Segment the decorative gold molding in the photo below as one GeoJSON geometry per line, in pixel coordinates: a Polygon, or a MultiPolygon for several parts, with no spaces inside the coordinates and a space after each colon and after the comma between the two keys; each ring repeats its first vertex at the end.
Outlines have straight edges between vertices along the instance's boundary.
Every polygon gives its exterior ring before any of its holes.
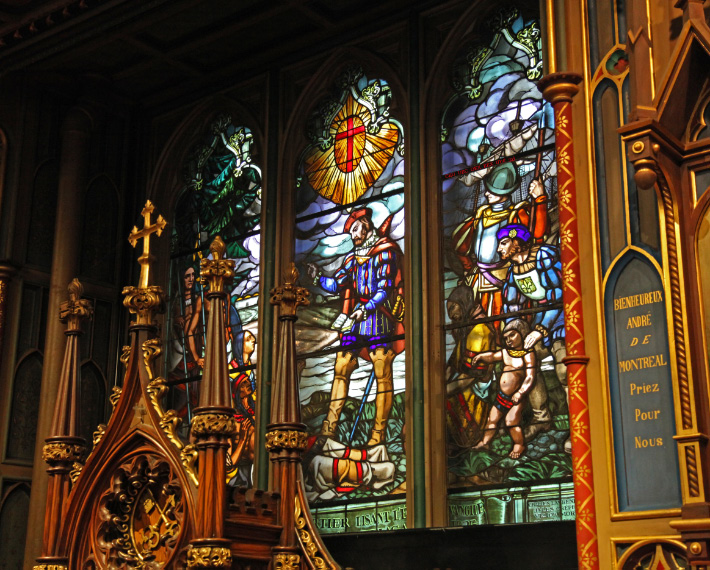
{"type": "Polygon", "coordinates": [[[70,478],[72,485],[75,484],[79,477],[83,468],[83,464],[78,461],[73,463],[72,469],[70,472],[70,478]]]}
{"type": "Polygon", "coordinates": [[[164,300],[164,294],[162,288],[158,286],[153,286],[142,288],[137,288],[132,286],[128,286],[123,289],[124,300],[123,303],[130,313],[137,315],[136,324],[141,325],[153,325],[153,317],[155,313],[162,313],[165,307],[164,300]]]}
{"type": "Polygon", "coordinates": [[[187,568],[224,568],[231,567],[232,563],[232,558],[230,549],[225,547],[201,546],[196,548],[189,544],[187,554],[187,568]]]}
{"type": "Polygon", "coordinates": [[[274,570],[300,570],[300,556],[297,554],[278,553],[274,555],[274,570]]]}
{"type": "Polygon", "coordinates": [[[152,364],[162,353],[162,344],[160,338],[153,338],[145,341],[142,346],[144,362],[150,379],[154,377],[152,369],[152,364]]]}
{"type": "Polygon", "coordinates": [[[159,417],[162,417],[163,413],[162,407],[160,403],[162,397],[168,389],[167,385],[165,383],[165,379],[161,377],[157,377],[149,382],[146,388],[150,403],[158,413],[159,417]]]}
{"type": "Polygon", "coordinates": [[[61,442],[52,442],[44,445],[42,453],[43,460],[48,463],[59,462],[71,462],[80,461],[85,449],[83,446],[61,442]]]}
{"type": "Polygon", "coordinates": [[[123,345],[120,360],[125,368],[126,367],[127,367],[129,359],[130,359],[131,351],[131,346],[129,345],[123,345]]]}
{"type": "Polygon", "coordinates": [[[307,446],[307,435],[305,432],[296,430],[273,430],[266,433],[266,448],[270,451],[277,449],[293,449],[301,451],[305,450],[307,446]]]}
{"type": "Polygon", "coordinates": [[[303,548],[313,567],[317,570],[322,570],[330,568],[320,550],[314,538],[315,531],[309,527],[308,520],[304,515],[302,506],[298,494],[295,499],[295,518],[296,528],[303,548]]]}
{"type": "Polygon", "coordinates": [[[193,435],[199,437],[216,435],[228,437],[236,434],[236,423],[233,417],[229,414],[217,413],[201,413],[195,415],[192,421],[191,430],[193,435]]]}
{"type": "Polygon", "coordinates": [[[183,420],[177,416],[177,412],[171,409],[165,412],[165,414],[160,418],[159,425],[169,439],[178,449],[182,449],[183,445],[177,435],[177,430],[183,420]]]}
{"type": "Polygon", "coordinates": [[[106,429],[106,424],[99,424],[96,430],[93,434],[93,448],[97,448],[96,447],[103,437],[105,433],[106,429]]]}
{"type": "Polygon", "coordinates": [[[180,458],[183,466],[189,474],[195,485],[198,485],[198,481],[196,469],[196,464],[198,457],[198,452],[194,444],[188,444],[181,449],[180,454],[180,458]]]}
{"type": "Polygon", "coordinates": [[[109,400],[112,406],[112,412],[115,411],[116,406],[121,396],[122,392],[122,388],[118,386],[114,386],[112,389],[112,393],[109,397],[109,400]]]}
{"type": "Polygon", "coordinates": [[[67,566],[66,565],[58,564],[39,564],[33,566],[33,570],[67,570],[67,566]]]}

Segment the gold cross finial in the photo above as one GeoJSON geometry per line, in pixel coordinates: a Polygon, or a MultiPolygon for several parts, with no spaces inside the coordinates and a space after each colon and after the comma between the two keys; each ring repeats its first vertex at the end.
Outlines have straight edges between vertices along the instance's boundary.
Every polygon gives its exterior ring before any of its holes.
{"type": "Polygon", "coordinates": [[[137,259],[141,267],[139,282],[139,288],[147,288],[149,285],[150,266],[153,260],[150,251],[150,235],[156,232],[156,236],[160,236],[167,223],[163,217],[159,215],[155,223],[151,225],[150,217],[155,208],[149,199],[141,213],[144,219],[144,227],[139,230],[135,225],[128,238],[134,248],[137,244],[138,240],[143,239],[143,254],[137,259]]]}

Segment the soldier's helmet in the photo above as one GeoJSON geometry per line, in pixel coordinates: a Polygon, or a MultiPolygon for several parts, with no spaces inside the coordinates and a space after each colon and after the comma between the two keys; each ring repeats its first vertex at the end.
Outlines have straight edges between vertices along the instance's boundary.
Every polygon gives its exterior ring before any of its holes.
{"type": "Polygon", "coordinates": [[[493,167],[490,171],[484,178],[484,184],[487,190],[492,193],[499,196],[506,196],[511,194],[520,186],[520,177],[518,172],[513,163],[507,162],[493,167]]]}

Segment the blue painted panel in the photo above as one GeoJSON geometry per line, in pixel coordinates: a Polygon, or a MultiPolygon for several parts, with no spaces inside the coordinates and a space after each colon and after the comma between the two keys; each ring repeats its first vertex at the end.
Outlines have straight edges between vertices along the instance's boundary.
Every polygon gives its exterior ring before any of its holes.
{"type": "Polygon", "coordinates": [[[654,267],[644,258],[631,254],[614,271],[608,283],[605,298],[607,325],[607,348],[608,352],[618,499],[620,511],[640,511],[679,507],[681,498],[675,428],[671,370],[665,305],[666,301],[660,277],[654,267]]]}

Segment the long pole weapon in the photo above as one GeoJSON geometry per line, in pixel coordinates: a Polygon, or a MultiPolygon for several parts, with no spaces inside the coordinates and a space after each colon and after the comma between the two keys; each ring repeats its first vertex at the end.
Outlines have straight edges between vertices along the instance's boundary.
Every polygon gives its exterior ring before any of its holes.
{"type": "Polygon", "coordinates": [[[375,379],[374,365],[372,370],[368,379],[358,411],[355,418],[351,432],[349,438],[349,445],[351,445],[354,438],[355,432],[358,424],[363,412],[365,404],[370,393],[375,379]]]}

